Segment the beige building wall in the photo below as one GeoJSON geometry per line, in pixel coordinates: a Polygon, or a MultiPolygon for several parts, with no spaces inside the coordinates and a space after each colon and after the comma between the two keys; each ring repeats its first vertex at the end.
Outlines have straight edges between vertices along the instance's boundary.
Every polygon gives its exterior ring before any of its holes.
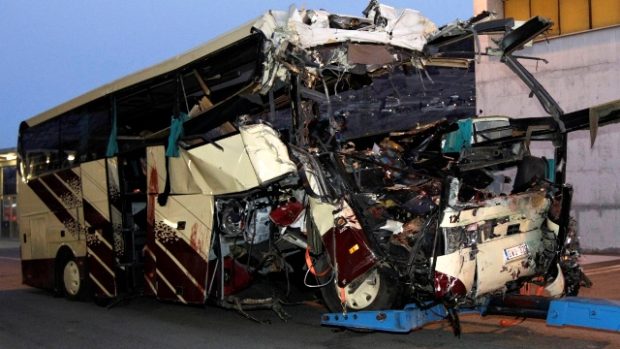
{"type": "MultiPolygon", "coordinates": [[[[565,112],[569,112],[620,99],[620,26],[616,26],[551,38],[536,42],[532,46],[519,51],[517,55],[545,58],[548,62],[529,60],[519,60],[523,65],[528,68],[558,102],[565,112]]],[[[573,214],[579,221],[582,247],[587,250],[597,250],[613,252],[620,252],[620,165],[620,124],[601,128],[595,144],[591,149],[588,131],[580,131],[569,135],[567,182],[574,184],[573,214]]],[[[529,89],[495,57],[483,57],[476,68],[477,107],[479,115],[505,115],[513,117],[530,117],[547,115],[534,97],[529,99],[529,89]]],[[[499,16],[503,16],[503,2],[499,0],[474,0],[474,13],[487,9],[495,10],[499,16]]]]}

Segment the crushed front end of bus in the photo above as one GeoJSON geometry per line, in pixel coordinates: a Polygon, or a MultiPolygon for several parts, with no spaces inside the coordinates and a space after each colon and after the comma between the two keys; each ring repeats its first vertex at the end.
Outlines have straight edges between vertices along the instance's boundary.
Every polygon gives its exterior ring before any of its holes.
{"type": "MultiPolygon", "coordinates": [[[[296,246],[307,250],[303,270],[305,286],[320,288],[323,301],[331,311],[389,309],[411,302],[419,304],[442,303],[449,309],[480,306],[495,298],[537,287],[539,294],[554,297],[577,293],[579,288],[590,284],[576,261],[579,255],[574,228],[569,215],[572,190],[565,182],[566,132],[587,127],[583,112],[567,122],[560,108],[524,68],[514,61],[512,52],[551,25],[549,21],[534,17],[521,31],[512,31],[509,20],[490,20],[488,13],[438,29],[415,10],[399,10],[371,1],[363,18],[340,16],[321,11],[291,9],[288,13],[270,11],[254,25],[267,39],[263,45],[263,70],[247,99],[261,97],[262,109],[236,117],[235,125],[267,125],[280,131],[298,171],[289,178],[298,184],[286,187],[289,192],[264,203],[262,215],[271,219],[264,224],[277,226],[277,238],[295,235],[296,246]],[[505,33],[496,50],[550,111],[551,118],[515,120],[506,117],[472,118],[475,114],[474,57],[474,33],[505,33]],[[544,144],[542,153],[530,150],[532,142],[544,144]]],[[[259,213],[251,204],[252,209],[233,209],[250,217],[259,213]]],[[[226,201],[221,210],[245,206],[226,201]]]]}

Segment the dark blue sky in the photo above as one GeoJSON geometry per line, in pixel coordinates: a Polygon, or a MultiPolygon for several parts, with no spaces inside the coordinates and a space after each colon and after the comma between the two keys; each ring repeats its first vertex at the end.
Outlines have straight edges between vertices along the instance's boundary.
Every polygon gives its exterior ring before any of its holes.
{"type": "MultiPolygon", "coordinates": [[[[0,121],[0,148],[15,147],[19,122],[51,108],[106,83],[184,52],[260,15],[269,9],[286,10],[293,3],[305,8],[323,8],[336,13],[360,15],[368,0],[308,0],[304,1],[280,0],[245,1],[241,0],[216,1],[194,0],[170,1],[140,0],[127,1],[115,0],[94,1],[62,0],[35,1],[29,0],[0,0],[0,121]]],[[[417,9],[440,26],[457,18],[466,19],[472,15],[472,0],[385,0],[382,2],[399,8],[406,7],[417,9]]]]}

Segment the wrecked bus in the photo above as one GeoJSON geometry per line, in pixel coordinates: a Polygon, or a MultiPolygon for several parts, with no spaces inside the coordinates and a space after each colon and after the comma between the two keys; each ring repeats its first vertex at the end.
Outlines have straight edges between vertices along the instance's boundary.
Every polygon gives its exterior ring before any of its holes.
{"type": "Polygon", "coordinates": [[[93,297],[102,303],[140,294],[191,304],[213,303],[242,311],[258,307],[271,307],[283,315],[279,300],[289,294],[292,273],[301,274],[300,283],[319,290],[324,304],[332,311],[390,309],[406,303],[443,304],[450,311],[521,294],[525,285],[537,285],[546,297],[573,295],[589,283],[578,264],[577,236],[569,214],[572,190],[565,182],[566,132],[615,121],[619,115],[616,104],[566,114],[512,53],[550,27],[551,21],[536,17],[514,30],[512,19],[495,20],[489,12],[439,28],[414,9],[398,10],[371,0],[362,17],[345,16],[317,10],[272,11],[242,27],[188,53],[115,81],[21,123],[19,133],[19,220],[22,238],[21,251],[24,283],[74,298],[93,297]],[[539,118],[476,117],[474,75],[476,54],[480,52],[478,37],[489,33],[499,37],[489,50],[522,79],[550,115],[539,118]],[[285,275],[287,286],[264,297],[250,297],[251,290],[272,274],[285,275]],[[543,144],[543,154],[536,154],[534,144],[543,144]]]}

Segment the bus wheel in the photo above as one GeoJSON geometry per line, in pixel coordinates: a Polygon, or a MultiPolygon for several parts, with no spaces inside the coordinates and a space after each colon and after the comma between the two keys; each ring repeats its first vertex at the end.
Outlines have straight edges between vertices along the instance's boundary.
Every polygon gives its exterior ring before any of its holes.
{"type": "Polygon", "coordinates": [[[64,292],[67,297],[68,298],[73,300],[80,299],[82,295],[84,287],[84,284],[80,269],[74,258],[71,258],[66,260],[62,269],[62,285],[64,288],[64,292]]]}
{"type": "Polygon", "coordinates": [[[338,312],[343,311],[343,305],[348,311],[380,310],[391,309],[394,304],[399,293],[397,279],[394,271],[386,267],[379,267],[372,270],[353,284],[349,285],[344,289],[340,289],[334,282],[321,288],[323,299],[328,309],[333,312],[338,312]]]}

